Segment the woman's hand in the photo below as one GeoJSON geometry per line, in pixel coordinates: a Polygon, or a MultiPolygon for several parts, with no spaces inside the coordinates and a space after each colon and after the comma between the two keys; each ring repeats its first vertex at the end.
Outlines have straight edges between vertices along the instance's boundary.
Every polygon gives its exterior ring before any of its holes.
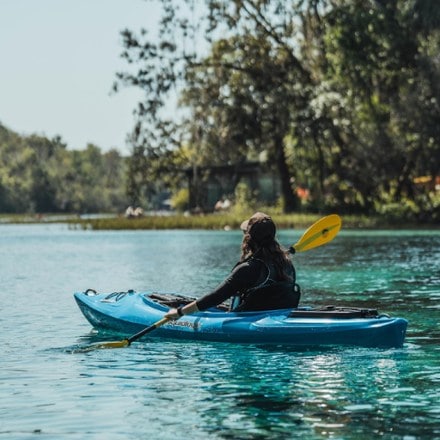
{"type": "Polygon", "coordinates": [[[164,319],[165,318],[172,320],[176,320],[180,318],[182,316],[180,315],[179,314],[177,308],[172,308],[164,315],[164,319]]]}
{"type": "Polygon", "coordinates": [[[185,315],[197,312],[199,311],[196,301],[194,301],[186,305],[171,309],[163,316],[171,320],[176,320],[185,315]]]}

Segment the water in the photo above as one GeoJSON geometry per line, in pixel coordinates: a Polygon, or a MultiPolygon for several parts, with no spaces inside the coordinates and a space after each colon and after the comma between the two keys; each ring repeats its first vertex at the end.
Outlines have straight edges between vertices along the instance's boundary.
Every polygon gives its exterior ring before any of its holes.
{"type": "MultiPolygon", "coordinates": [[[[0,278],[2,285],[0,296],[0,439],[176,439],[353,439],[381,437],[387,439],[440,439],[440,231],[342,232],[328,245],[296,255],[294,259],[303,293],[302,304],[331,304],[368,306],[409,319],[408,336],[404,348],[388,350],[352,348],[335,348],[316,350],[175,341],[150,338],[125,349],[72,353],[72,348],[90,341],[91,329],[74,302],[72,292],[91,288],[103,292],[155,289],[201,295],[221,281],[239,256],[240,232],[175,231],[98,232],[70,230],[64,225],[1,225],[0,230],[0,278]]],[[[282,231],[278,237],[286,245],[295,243],[302,231],[282,231]]]]}

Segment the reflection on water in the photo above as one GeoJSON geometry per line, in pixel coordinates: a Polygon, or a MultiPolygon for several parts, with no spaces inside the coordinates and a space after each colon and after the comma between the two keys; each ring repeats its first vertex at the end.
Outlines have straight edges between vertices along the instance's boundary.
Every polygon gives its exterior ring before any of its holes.
{"type": "MultiPolygon", "coordinates": [[[[102,439],[179,438],[206,439],[321,439],[328,438],[349,439],[368,438],[409,439],[440,438],[440,364],[439,360],[440,232],[341,232],[332,244],[293,256],[303,291],[302,304],[363,305],[409,319],[407,344],[400,350],[386,350],[329,348],[322,350],[149,339],[123,349],[73,353],[71,348],[96,338],[74,303],[71,293],[91,287],[99,291],[141,290],[156,289],[201,295],[220,282],[239,256],[240,232],[173,231],[111,232],[70,231],[64,226],[1,226],[0,275],[3,287],[0,318],[2,351],[0,377],[0,438],[10,439],[41,438],[102,439]]],[[[280,240],[287,245],[296,241],[301,232],[281,231],[280,240]]]]}
{"type": "Polygon", "coordinates": [[[152,339],[121,353],[117,360],[107,353],[86,357],[82,375],[105,391],[107,385],[116,379],[121,396],[131,396],[133,400],[129,406],[130,416],[136,419],[140,430],[160,429],[164,425],[186,432],[193,432],[194,438],[201,438],[207,434],[213,438],[352,438],[373,438],[380,435],[394,435],[398,438],[421,438],[437,432],[440,409],[438,387],[440,367],[429,363],[435,359],[421,359],[415,349],[385,350],[353,349],[329,349],[324,352],[285,350],[263,347],[202,343],[184,345],[169,341],[164,344],[152,339]],[[429,367],[418,370],[419,362],[427,363],[429,367]]]}

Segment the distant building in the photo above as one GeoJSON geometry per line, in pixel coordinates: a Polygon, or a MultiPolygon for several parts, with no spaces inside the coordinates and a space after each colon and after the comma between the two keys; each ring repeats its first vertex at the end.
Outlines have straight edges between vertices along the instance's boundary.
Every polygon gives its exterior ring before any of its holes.
{"type": "Polygon", "coordinates": [[[280,182],[276,173],[267,169],[259,162],[246,162],[241,164],[208,166],[188,168],[185,172],[188,179],[189,195],[189,206],[191,210],[201,210],[205,212],[213,211],[219,200],[230,199],[233,197],[235,189],[238,183],[244,182],[263,204],[272,204],[276,202],[280,195],[280,182]]]}
{"type": "Polygon", "coordinates": [[[414,177],[413,181],[416,185],[417,186],[422,187],[428,190],[429,191],[436,191],[436,192],[440,191],[440,176],[436,176],[435,178],[431,176],[420,176],[415,178],[414,177]]]}

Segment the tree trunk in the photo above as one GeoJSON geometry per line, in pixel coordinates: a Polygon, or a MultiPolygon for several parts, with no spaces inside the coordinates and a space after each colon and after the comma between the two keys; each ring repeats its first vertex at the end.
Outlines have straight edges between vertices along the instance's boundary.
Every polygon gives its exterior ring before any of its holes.
{"type": "Polygon", "coordinates": [[[298,209],[298,199],[292,190],[290,173],[287,165],[284,147],[284,143],[282,137],[276,137],[274,141],[275,142],[275,146],[276,162],[278,170],[281,183],[281,187],[282,195],[284,203],[284,212],[289,213],[293,212],[298,209]]]}

